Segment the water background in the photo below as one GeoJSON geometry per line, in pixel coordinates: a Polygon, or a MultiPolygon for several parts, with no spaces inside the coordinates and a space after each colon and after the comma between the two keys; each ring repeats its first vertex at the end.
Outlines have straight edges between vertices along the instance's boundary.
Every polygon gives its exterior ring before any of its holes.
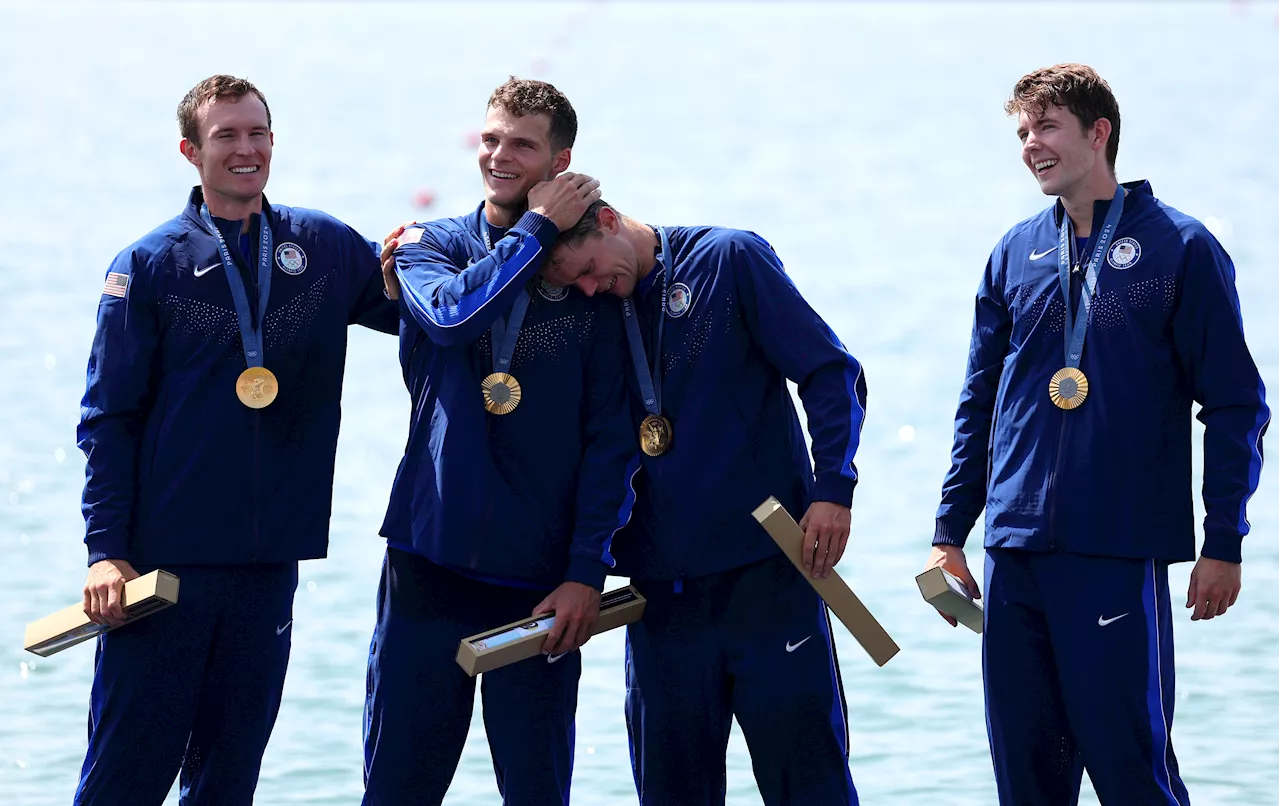
{"type": "MultiPolygon", "coordinates": [[[[1235,259],[1247,335],[1276,409],[1278,192],[1277,7],[1269,3],[531,3],[0,3],[0,547],[7,612],[0,622],[0,805],[69,803],[83,753],[93,650],[86,644],[45,660],[21,651],[24,624],[77,600],[85,571],[79,499],[84,465],[73,435],[103,273],[116,251],[180,210],[196,173],[179,155],[174,109],[187,88],[216,71],[250,77],[268,95],[277,143],[268,195],[275,202],[325,209],[375,238],[406,217],[459,215],[481,199],[473,144],[489,92],[511,73],[553,81],[573,100],[582,124],[572,166],[601,178],[609,202],[651,224],[722,224],[755,230],[772,241],[798,285],[866,367],[871,391],[849,551],[839,569],[904,649],[885,669],[876,668],[842,627],[836,629],[852,720],[852,770],[865,804],[983,806],[996,802],[984,730],[977,636],[948,627],[922,604],[912,579],[926,556],[967,348],[974,290],[991,246],[1006,229],[1047,205],[1020,161],[1013,124],[1000,109],[1015,79],[1033,68],[1068,60],[1092,63],[1113,85],[1123,112],[1119,178],[1150,179],[1159,198],[1207,222],[1235,259]],[[425,212],[412,202],[425,189],[436,199],[425,212]]],[[[257,803],[352,804],[359,800],[365,664],[382,543],[375,537],[406,431],[408,407],[392,339],[356,329],[350,345],[329,560],[303,563],[285,698],[259,784],[257,803]]],[[[1270,460],[1251,506],[1242,598],[1225,619],[1195,624],[1177,615],[1178,694],[1174,744],[1196,804],[1277,803],[1277,428],[1264,442],[1270,460]]],[[[588,644],[581,687],[574,803],[634,804],[623,718],[622,631],[588,644]]],[[[449,797],[451,805],[498,802],[479,713],[449,797]]],[[[736,728],[727,758],[731,804],[759,804],[745,746],[736,728]]],[[[1187,563],[1170,574],[1176,604],[1191,570],[1187,563]]]]}

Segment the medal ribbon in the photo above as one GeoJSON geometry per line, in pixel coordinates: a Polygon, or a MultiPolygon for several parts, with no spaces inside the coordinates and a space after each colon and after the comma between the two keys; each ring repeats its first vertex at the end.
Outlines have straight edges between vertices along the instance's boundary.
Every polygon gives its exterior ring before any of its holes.
{"type": "Polygon", "coordinates": [[[661,416],[661,349],[663,325],[666,317],[666,298],[669,275],[674,274],[674,266],[671,261],[669,241],[664,230],[658,229],[662,247],[662,260],[663,268],[661,306],[654,352],[652,373],[647,365],[643,340],[640,332],[633,297],[628,297],[621,300],[628,341],[645,409],[650,415],[661,416]]]}
{"type": "Polygon", "coordinates": [[[259,256],[257,271],[258,295],[258,315],[256,328],[253,322],[245,285],[238,269],[235,265],[222,234],[214,222],[206,204],[202,204],[200,213],[203,220],[216,237],[221,261],[226,274],[237,316],[247,367],[264,367],[264,322],[268,304],[272,273],[273,243],[270,224],[265,213],[261,214],[259,256]]]}
{"type": "Polygon", "coordinates": [[[1078,368],[1081,360],[1091,305],[1103,258],[1114,234],[1124,206],[1124,188],[1118,185],[1114,197],[1110,204],[1091,256],[1086,267],[1078,311],[1072,312],[1070,281],[1071,243],[1074,233],[1070,218],[1064,210],[1062,223],[1059,229],[1058,257],[1060,284],[1066,308],[1064,334],[1064,343],[1066,366],[1070,368],[1078,368]]]}
{"type": "MultiPolygon", "coordinates": [[[[520,295],[513,306],[505,324],[499,316],[491,326],[491,333],[493,364],[494,371],[510,374],[511,361],[524,317],[530,303],[530,296],[527,292],[520,295]]],[[[489,226],[482,216],[480,225],[486,248],[492,253],[493,249],[489,232],[489,226]]]]}

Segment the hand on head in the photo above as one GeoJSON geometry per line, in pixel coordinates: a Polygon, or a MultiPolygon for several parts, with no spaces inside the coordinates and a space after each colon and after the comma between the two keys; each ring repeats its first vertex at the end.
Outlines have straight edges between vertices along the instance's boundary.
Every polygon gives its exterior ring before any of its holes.
{"type": "Polygon", "coordinates": [[[533,186],[528,194],[528,209],[552,220],[562,233],[576,225],[592,202],[602,198],[598,180],[587,175],[567,172],[533,186]]]}

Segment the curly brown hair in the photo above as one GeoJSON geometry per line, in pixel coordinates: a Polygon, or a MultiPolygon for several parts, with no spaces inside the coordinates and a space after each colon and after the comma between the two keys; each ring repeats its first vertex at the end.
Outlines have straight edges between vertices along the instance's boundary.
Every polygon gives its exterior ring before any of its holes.
{"type": "Polygon", "coordinates": [[[182,136],[197,146],[201,146],[196,115],[199,108],[205,103],[218,98],[231,98],[237,100],[250,93],[254,94],[263,104],[267,112],[268,130],[271,125],[271,113],[264,94],[247,80],[220,74],[205,79],[192,88],[184,97],[177,108],[177,116],[182,136]]]}
{"type": "Polygon", "coordinates": [[[551,84],[537,80],[521,79],[511,76],[507,82],[497,88],[490,96],[487,107],[497,107],[520,117],[545,113],[550,119],[549,135],[553,151],[558,152],[574,145],[578,126],[576,113],[566,96],[551,84]]]}
{"type": "Polygon", "coordinates": [[[1079,120],[1082,128],[1086,128],[1104,117],[1111,123],[1112,130],[1107,145],[1107,158],[1113,173],[1117,156],[1121,122],[1118,104],[1107,82],[1088,65],[1065,63],[1037,70],[1024,76],[1016,83],[1011,96],[1004,106],[1007,115],[1017,115],[1024,111],[1034,116],[1041,115],[1051,104],[1065,107],[1079,120]]]}

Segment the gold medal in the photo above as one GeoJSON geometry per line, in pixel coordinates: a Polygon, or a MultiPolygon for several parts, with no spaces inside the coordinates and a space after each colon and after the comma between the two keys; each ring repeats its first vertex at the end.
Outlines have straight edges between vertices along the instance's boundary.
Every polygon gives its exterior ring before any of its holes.
{"type": "Polygon", "coordinates": [[[278,381],[272,372],[263,367],[250,367],[242,372],[239,376],[236,383],[236,392],[239,399],[247,407],[254,409],[262,409],[274,402],[278,394],[278,381]]]}
{"type": "Polygon", "coordinates": [[[1049,394],[1052,401],[1056,406],[1066,410],[1075,409],[1084,403],[1087,397],[1089,387],[1087,378],[1083,372],[1076,368],[1068,367],[1060,370],[1053,375],[1049,383],[1049,394]]]}
{"type": "Polygon", "coordinates": [[[673,429],[669,420],[662,416],[650,414],[642,422],[639,433],[642,450],[647,455],[655,457],[663,454],[670,449],[673,442],[673,429]]]}
{"type": "Polygon", "coordinates": [[[486,411],[493,414],[504,415],[511,413],[520,404],[522,393],[521,386],[513,376],[502,372],[494,372],[484,378],[481,385],[486,411]]]}

